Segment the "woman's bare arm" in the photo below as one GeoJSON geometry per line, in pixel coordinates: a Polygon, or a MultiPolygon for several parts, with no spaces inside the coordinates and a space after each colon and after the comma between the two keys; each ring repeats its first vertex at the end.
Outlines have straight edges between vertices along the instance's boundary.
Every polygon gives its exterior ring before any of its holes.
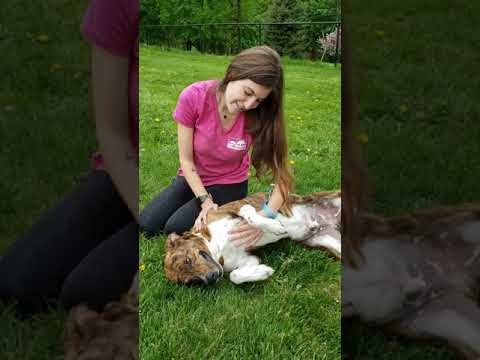
{"type": "MultiPolygon", "coordinates": [[[[179,123],[178,126],[178,141],[180,165],[183,171],[186,180],[195,196],[204,195],[208,193],[204,186],[199,175],[198,174],[193,159],[193,129],[187,127],[179,123]]],[[[207,198],[201,205],[202,209],[194,224],[196,230],[200,230],[201,227],[207,223],[207,215],[210,210],[218,207],[213,198],[207,198]]]]}
{"type": "Polygon", "coordinates": [[[197,172],[193,159],[193,129],[178,123],[177,128],[178,141],[179,157],[180,165],[183,172],[186,180],[196,197],[197,196],[207,194],[207,192],[197,172]]]}
{"type": "Polygon", "coordinates": [[[280,209],[284,202],[283,196],[282,195],[280,191],[280,187],[277,185],[275,185],[272,191],[272,193],[269,200],[267,205],[272,211],[276,212],[280,209]]]}
{"type": "Polygon", "coordinates": [[[128,75],[129,71],[129,61],[127,57],[116,56],[97,46],[92,47],[92,75],[96,132],[99,149],[103,157],[106,169],[118,191],[136,220],[138,220],[139,209],[138,204],[138,155],[131,143],[129,136],[129,117],[128,113],[129,93],[128,75]]]}

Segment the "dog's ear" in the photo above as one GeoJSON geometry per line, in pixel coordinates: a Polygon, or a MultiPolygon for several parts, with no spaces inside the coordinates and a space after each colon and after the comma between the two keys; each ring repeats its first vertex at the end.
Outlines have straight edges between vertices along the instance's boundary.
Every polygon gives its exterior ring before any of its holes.
{"type": "Polygon", "coordinates": [[[170,234],[169,234],[167,238],[167,247],[175,248],[177,241],[180,237],[180,235],[179,235],[174,232],[170,234]]]}

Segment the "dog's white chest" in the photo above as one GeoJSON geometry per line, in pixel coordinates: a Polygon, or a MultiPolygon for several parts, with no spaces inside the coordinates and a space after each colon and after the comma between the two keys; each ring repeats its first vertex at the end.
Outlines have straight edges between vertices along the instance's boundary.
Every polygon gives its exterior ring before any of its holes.
{"type": "Polygon", "coordinates": [[[208,226],[212,239],[206,243],[214,259],[218,261],[223,256],[224,267],[224,271],[229,272],[236,268],[240,259],[246,255],[245,250],[232,244],[229,240],[229,231],[233,229],[241,220],[238,218],[233,219],[231,218],[224,218],[211,223],[208,226]]]}

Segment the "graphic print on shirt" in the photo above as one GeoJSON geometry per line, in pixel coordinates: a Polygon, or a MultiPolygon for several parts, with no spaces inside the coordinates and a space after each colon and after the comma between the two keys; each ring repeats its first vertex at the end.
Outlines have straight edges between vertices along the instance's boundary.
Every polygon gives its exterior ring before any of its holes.
{"type": "Polygon", "coordinates": [[[227,142],[226,147],[232,150],[242,151],[246,149],[247,144],[245,140],[243,139],[228,139],[227,142]]]}

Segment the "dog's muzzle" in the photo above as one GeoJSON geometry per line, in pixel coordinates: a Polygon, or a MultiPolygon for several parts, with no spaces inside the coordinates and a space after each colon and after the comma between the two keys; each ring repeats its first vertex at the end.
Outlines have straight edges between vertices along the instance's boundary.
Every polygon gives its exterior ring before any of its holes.
{"type": "Polygon", "coordinates": [[[200,251],[200,255],[206,260],[211,263],[214,264],[217,269],[215,271],[211,271],[199,277],[204,283],[206,285],[210,285],[216,282],[219,278],[223,277],[223,269],[221,265],[216,261],[214,260],[210,254],[204,251],[200,251]]]}

